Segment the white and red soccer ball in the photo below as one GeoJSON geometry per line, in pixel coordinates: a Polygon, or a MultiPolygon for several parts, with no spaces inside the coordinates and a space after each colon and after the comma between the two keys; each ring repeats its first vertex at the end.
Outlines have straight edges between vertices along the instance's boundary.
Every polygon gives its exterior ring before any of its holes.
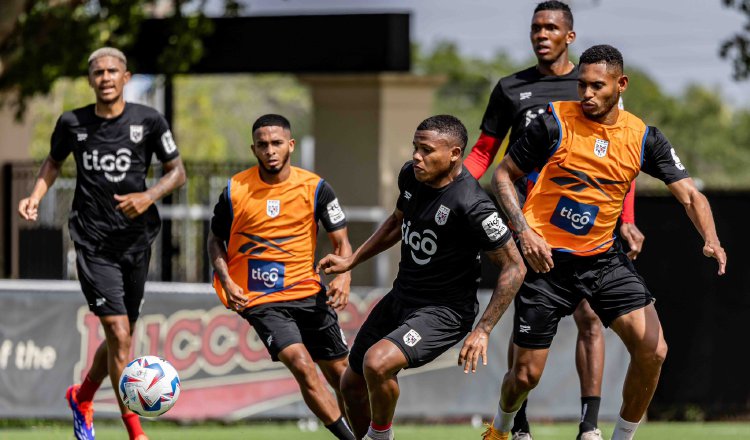
{"type": "Polygon", "coordinates": [[[119,382],[119,393],[124,404],[135,413],[147,417],[157,417],[168,411],[178,399],[180,392],[180,381],[177,371],[168,361],[155,356],[143,356],[132,361],[124,369],[119,382]]]}

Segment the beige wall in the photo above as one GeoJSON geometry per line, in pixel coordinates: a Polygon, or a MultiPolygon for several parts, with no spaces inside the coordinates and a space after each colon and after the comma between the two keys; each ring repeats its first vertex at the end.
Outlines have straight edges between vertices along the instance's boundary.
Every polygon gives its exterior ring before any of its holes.
{"type": "MultiPolygon", "coordinates": [[[[418,124],[432,114],[434,90],[445,81],[442,77],[429,77],[406,74],[383,73],[366,75],[308,75],[300,79],[311,87],[313,102],[313,134],[315,138],[315,171],[333,185],[341,204],[345,206],[378,206],[387,214],[393,211],[398,194],[397,179],[400,168],[411,156],[413,134],[418,124]]],[[[378,271],[376,262],[369,262],[353,272],[353,285],[390,285],[396,273],[399,255],[397,246],[389,251],[387,260],[379,260],[384,269],[378,271]]],[[[376,223],[350,223],[349,232],[353,247],[359,246],[374,230],[376,223]]]]}

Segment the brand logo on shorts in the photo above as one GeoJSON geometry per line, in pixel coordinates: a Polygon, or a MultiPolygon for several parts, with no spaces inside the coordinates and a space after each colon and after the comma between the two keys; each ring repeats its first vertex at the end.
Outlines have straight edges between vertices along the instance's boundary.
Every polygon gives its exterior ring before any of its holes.
{"type": "Polygon", "coordinates": [[[421,339],[421,337],[418,332],[412,329],[411,329],[404,335],[403,340],[404,342],[407,346],[412,347],[416,345],[421,339]]]}
{"type": "Polygon", "coordinates": [[[597,139],[596,139],[594,147],[594,152],[596,156],[601,158],[605,157],[608,149],[609,142],[605,140],[597,139]]]}
{"type": "Polygon", "coordinates": [[[284,281],[285,265],[282,263],[250,259],[248,262],[248,289],[255,292],[260,292],[267,293],[280,290],[284,287],[284,281]]]}
{"type": "Polygon", "coordinates": [[[450,213],[450,209],[447,207],[441,204],[434,217],[436,223],[441,226],[445,224],[447,221],[450,213]]]}
{"type": "Polygon", "coordinates": [[[550,220],[552,224],[566,231],[578,236],[586,235],[594,225],[599,209],[597,206],[580,203],[563,196],[560,200],[550,220]]]}
{"type": "Polygon", "coordinates": [[[273,218],[277,217],[280,213],[280,201],[278,200],[267,200],[267,215],[272,218],[273,218]]]}
{"type": "Polygon", "coordinates": [[[132,151],[126,148],[119,148],[114,155],[110,153],[100,155],[98,150],[93,150],[90,152],[83,152],[82,158],[83,160],[83,168],[88,171],[103,171],[106,179],[111,182],[116,183],[121,182],[125,177],[131,165],[131,161],[132,151]]]}
{"type": "Polygon", "coordinates": [[[410,192],[406,191],[404,191],[403,195],[404,199],[409,200],[411,199],[412,195],[410,192]]]}
{"type": "Polygon", "coordinates": [[[143,137],[143,126],[141,125],[131,125],[130,128],[130,140],[136,144],[142,141],[143,137]]]}
{"type": "Polygon", "coordinates": [[[97,298],[95,301],[95,305],[96,307],[100,307],[104,305],[106,301],[106,298],[97,298]]]}
{"type": "Polygon", "coordinates": [[[519,325],[519,333],[530,333],[531,329],[531,326],[527,325],[521,325],[523,324],[519,325]]]}
{"type": "Polygon", "coordinates": [[[342,342],[346,345],[348,345],[346,337],[344,332],[343,329],[340,328],[340,333],[342,342]]]}
{"type": "Polygon", "coordinates": [[[437,251],[437,236],[435,232],[429,229],[424,230],[421,234],[416,231],[411,231],[411,221],[403,221],[401,229],[402,235],[402,240],[405,245],[411,248],[411,256],[414,262],[420,265],[425,265],[429,263],[432,257],[437,251]]]}
{"type": "Polygon", "coordinates": [[[271,345],[273,341],[273,335],[269,335],[269,336],[266,341],[268,347],[271,347],[271,345]]]}

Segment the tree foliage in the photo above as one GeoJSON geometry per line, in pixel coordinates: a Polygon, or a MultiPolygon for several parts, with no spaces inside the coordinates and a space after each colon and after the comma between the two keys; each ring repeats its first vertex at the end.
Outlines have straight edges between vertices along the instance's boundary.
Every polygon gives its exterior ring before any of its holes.
{"type": "Polygon", "coordinates": [[[746,15],[747,21],[740,32],[723,42],[720,48],[720,55],[724,58],[731,59],[733,66],[733,75],[735,79],[740,80],[747,79],[750,75],[750,0],[721,0],[726,7],[736,9],[746,15]]]}

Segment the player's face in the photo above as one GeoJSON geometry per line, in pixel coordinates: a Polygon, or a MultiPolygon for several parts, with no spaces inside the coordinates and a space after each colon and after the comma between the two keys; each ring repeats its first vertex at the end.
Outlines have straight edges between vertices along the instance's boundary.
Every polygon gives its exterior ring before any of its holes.
{"type": "Polygon", "coordinates": [[[429,184],[434,183],[438,183],[450,173],[453,165],[461,156],[461,147],[455,145],[455,140],[450,136],[433,131],[427,130],[419,130],[415,132],[413,143],[413,166],[416,179],[421,182],[429,184]]]}
{"type": "Polygon", "coordinates": [[[578,93],[581,100],[582,109],[585,115],[593,120],[597,120],[602,118],[609,114],[618,104],[620,96],[627,87],[628,81],[628,77],[614,68],[609,67],[604,63],[598,63],[594,64],[581,64],[578,82],[578,93]]]}
{"type": "Polygon", "coordinates": [[[290,165],[290,160],[291,154],[294,150],[295,140],[291,138],[291,133],[282,127],[276,126],[265,126],[257,129],[253,134],[253,144],[251,147],[260,167],[267,172],[271,174],[277,174],[290,165]]]}
{"type": "Polygon", "coordinates": [[[562,11],[550,11],[549,10],[536,12],[532,19],[530,35],[533,50],[539,62],[545,64],[551,64],[566,54],[567,47],[575,40],[575,32],[569,28],[562,11]]]}
{"type": "Polygon", "coordinates": [[[122,96],[124,85],[129,81],[131,74],[127,71],[123,62],[116,58],[111,56],[102,56],[93,61],[89,68],[88,80],[90,85],[94,91],[96,96],[97,102],[108,104],[118,101],[122,96]]]}

